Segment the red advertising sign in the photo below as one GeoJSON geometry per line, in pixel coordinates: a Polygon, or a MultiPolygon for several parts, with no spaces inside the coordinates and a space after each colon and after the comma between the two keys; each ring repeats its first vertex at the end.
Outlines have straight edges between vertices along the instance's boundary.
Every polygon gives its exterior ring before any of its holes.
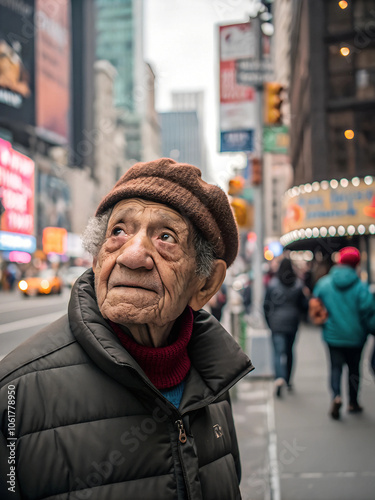
{"type": "Polygon", "coordinates": [[[66,142],[69,135],[68,127],[69,123],[70,87],[70,45],[69,0],[62,0],[50,2],[43,0],[36,0],[36,19],[35,23],[37,27],[36,50],[36,123],[40,133],[57,142],[66,142]]]}
{"type": "Polygon", "coordinates": [[[28,157],[14,150],[9,142],[0,138],[0,194],[5,211],[1,217],[0,222],[0,230],[10,232],[32,235],[34,230],[34,162],[28,157]]]}

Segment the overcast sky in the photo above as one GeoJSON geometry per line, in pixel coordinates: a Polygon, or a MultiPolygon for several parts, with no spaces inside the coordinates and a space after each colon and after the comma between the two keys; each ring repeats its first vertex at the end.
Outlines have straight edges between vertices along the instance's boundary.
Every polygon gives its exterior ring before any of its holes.
{"type": "Polygon", "coordinates": [[[167,111],[171,109],[170,92],[175,91],[196,91],[203,90],[205,94],[205,128],[210,170],[214,180],[223,187],[231,172],[231,166],[241,161],[236,154],[218,154],[218,54],[217,25],[248,21],[247,20],[257,0],[144,0],[145,25],[144,23],[145,60],[150,63],[156,75],[157,82],[156,93],[156,103],[157,111],[167,111]]]}

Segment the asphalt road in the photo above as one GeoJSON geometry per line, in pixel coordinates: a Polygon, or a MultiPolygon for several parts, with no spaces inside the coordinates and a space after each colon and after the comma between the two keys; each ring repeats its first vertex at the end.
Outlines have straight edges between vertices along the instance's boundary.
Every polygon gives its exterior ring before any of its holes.
{"type": "Polygon", "coordinates": [[[67,306],[70,294],[69,289],[65,289],[61,295],[56,295],[24,298],[18,290],[11,292],[0,292],[0,360],[18,345],[45,326],[65,314],[67,310],[67,306]]]}

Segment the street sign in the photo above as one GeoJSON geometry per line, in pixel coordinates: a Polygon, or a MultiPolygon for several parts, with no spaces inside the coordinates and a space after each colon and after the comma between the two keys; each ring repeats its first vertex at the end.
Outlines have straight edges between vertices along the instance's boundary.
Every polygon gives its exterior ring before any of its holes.
{"type": "Polygon", "coordinates": [[[286,154],[288,151],[290,139],[289,135],[289,131],[288,127],[284,126],[279,126],[275,127],[265,127],[263,131],[263,147],[265,152],[278,153],[282,153],[286,154]]]}
{"type": "Polygon", "coordinates": [[[256,55],[256,36],[253,23],[246,22],[232,25],[219,26],[219,65],[220,125],[220,152],[235,152],[242,151],[251,152],[254,148],[254,137],[256,125],[256,93],[253,87],[245,85],[239,85],[236,80],[236,60],[254,59],[256,55]]]}
{"type": "Polygon", "coordinates": [[[236,80],[237,84],[241,85],[252,86],[257,87],[262,85],[266,81],[272,81],[274,77],[273,67],[271,61],[267,60],[263,61],[255,60],[248,58],[244,59],[236,60],[236,80]]]}
{"type": "Polygon", "coordinates": [[[251,152],[254,150],[254,130],[233,130],[231,131],[222,131],[220,135],[221,137],[221,146],[220,151],[223,152],[244,152],[242,151],[251,152]]]}

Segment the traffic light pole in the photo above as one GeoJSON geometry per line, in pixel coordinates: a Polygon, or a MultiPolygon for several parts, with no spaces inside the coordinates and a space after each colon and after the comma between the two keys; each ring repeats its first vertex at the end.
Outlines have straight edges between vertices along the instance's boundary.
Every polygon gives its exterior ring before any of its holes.
{"type": "MultiPolygon", "coordinates": [[[[263,203],[263,181],[257,185],[253,185],[254,207],[254,231],[256,235],[256,248],[253,257],[253,274],[254,274],[252,307],[253,325],[256,328],[264,328],[263,309],[264,290],[263,277],[263,255],[264,239],[263,228],[264,230],[263,217],[264,210],[263,203]]],[[[258,136],[256,153],[261,163],[263,170],[262,145],[262,122],[258,121],[258,136]]],[[[257,97],[258,120],[262,120],[262,91],[258,91],[257,97]]]]}
{"type": "MultiPolygon", "coordinates": [[[[258,329],[263,329],[265,325],[263,311],[264,290],[263,275],[263,264],[264,230],[263,215],[264,211],[263,202],[263,183],[264,177],[262,174],[262,182],[253,185],[254,207],[254,231],[256,235],[256,247],[253,256],[253,274],[254,278],[253,285],[252,310],[252,327],[258,329]]],[[[256,132],[255,151],[255,155],[259,160],[263,172],[263,85],[258,85],[256,95],[257,127],[256,132]]],[[[258,40],[257,56],[259,63],[262,59],[262,39],[259,18],[255,18],[250,21],[254,23],[255,28],[258,32],[257,40],[258,40]]]]}

